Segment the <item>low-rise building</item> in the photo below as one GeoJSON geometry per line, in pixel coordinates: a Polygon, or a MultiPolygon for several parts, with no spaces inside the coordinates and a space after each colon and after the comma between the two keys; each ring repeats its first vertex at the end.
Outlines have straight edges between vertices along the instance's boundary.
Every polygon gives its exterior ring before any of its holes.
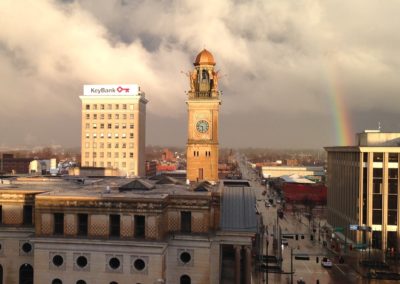
{"type": "Polygon", "coordinates": [[[246,279],[244,283],[250,283],[253,243],[258,230],[255,208],[255,197],[251,188],[246,189],[222,182],[214,186],[207,182],[188,186],[174,179],[166,177],[155,180],[114,178],[105,179],[71,178],[67,179],[34,177],[14,179],[0,186],[1,223],[0,252],[0,283],[69,283],[140,283],[144,284],[165,283],[219,283],[227,274],[227,265],[233,266],[230,271],[235,271],[236,279],[246,279]]]}

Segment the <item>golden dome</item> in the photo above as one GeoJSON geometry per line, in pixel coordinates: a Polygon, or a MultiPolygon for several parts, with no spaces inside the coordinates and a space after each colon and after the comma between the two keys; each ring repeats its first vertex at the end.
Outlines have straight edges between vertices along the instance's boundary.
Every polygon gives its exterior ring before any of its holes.
{"type": "Polygon", "coordinates": [[[195,66],[202,65],[214,65],[217,63],[215,63],[213,55],[207,50],[205,49],[203,49],[197,56],[194,63],[195,66]]]}

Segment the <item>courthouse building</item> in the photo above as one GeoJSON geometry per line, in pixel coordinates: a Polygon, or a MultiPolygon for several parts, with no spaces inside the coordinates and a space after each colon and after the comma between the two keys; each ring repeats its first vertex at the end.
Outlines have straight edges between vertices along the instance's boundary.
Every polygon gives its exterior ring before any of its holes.
{"type": "Polygon", "coordinates": [[[81,152],[81,167],[105,168],[116,174],[123,176],[145,176],[145,130],[146,108],[147,101],[143,92],[141,92],[138,85],[84,85],[84,94],[80,98],[82,102],[82,129],[81,152]]]}
{"type": "Polygon", "coordinates": [[[398,207],[400,202],[399,197],[399,184],[398,180],[399,174],[400,133],[385,133],[378,131],[367,131],[357,134],[357,146],[333,147],[325,147],[328,154],[327,183],[328,187],[328,222],[334,227],[343,227],[345,235],[353,241],[360,244],[370,244],[375,248],[384,250],[391,249],[398,251],[400,244],[400,228],[399,223],[400,217],[398,207]],[[365,225],[371,227],[372,231],[350,231],[349,225],[365,225]]]}

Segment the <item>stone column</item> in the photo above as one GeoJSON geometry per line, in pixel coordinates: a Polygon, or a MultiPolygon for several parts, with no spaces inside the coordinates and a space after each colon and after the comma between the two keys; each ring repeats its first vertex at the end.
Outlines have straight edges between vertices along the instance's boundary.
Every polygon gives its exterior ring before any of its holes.
{"type": "Polygon", "coordinates": [[[241,246],[234,246],[235,252],[235,284],[240,284],[241,280],[241,272],[240,274],[241,266],[241,246]]]}
{"type": "Polygon", "coordinates": [[[245,247],[245,284],[251,284],[251,276],[252,268],[251,264],[252,260],[251,255],[251,251],[250,247],[245,247]]]}

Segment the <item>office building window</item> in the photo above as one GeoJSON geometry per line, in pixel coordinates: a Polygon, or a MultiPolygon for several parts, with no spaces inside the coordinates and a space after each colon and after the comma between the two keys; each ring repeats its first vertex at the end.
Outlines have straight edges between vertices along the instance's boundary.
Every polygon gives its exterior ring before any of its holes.
{"type": "Polygon", "coordinates": [[[125,104],[123,104],[122,107],[122,109],[126,110],[127,109],[127,105],[125,104]]]}
{"type": "Polygon", "coordinates": [[[134,156],[133,152],[130,152],[129,156],[131,157],[129,158],[133,158],[134,156]]]}
{"type": "Polygon", "coordinates": [[[104,123],[101,123],[100,125],[100,129],[104,129],[104,123]]]}
{"type": "Polygon", "coordinates": [[[119,114],[115,114],[115,119],[119,119],[119,114]]]}
{"type": "Polygon", "coordinates": [[[93,114],[93,119],[97,119],[97,114],[93,114]]]}
{"type": "Polygon", "coordinates": [[[134,218],[134,224],[135,230],[134,228],[135,237],[138,238],[144,238],[145,236],[145,216],[139,215],[135,215],[134,218]]]}
{"type": "Polygon", "coordinates": [[[398,153],[389,153],[389,157],[387,158],[389,158],[389,162],[398,162],[398,153]]]}
{"type": "Polygon", "coordinates": [[[88,133],[87,132],[85,136],[87,137],[85,138],[90,138],[90,134],[88,133]]]}
{"type": "Polygon", "coordinates": [[[111,162],[107,162],[107,167],[111,167],[111,162]]]}
{"type": "Polygon", "coordinates": [[[110,133],[108,133],[107,136],[108,138],[112,138],[112,134],[110,133]]]}
{"type": "Polygon", "coordinates": [[[119,143],[115,143],[115,148],[119,148],[119,143]]]}
{"type": "Polygon", "coordinates": [[[108,104],[107,107],[108,110],[111,110],[112,108],[112,104],[108,104]]]}
{"type": "Polygon", "coordinates": [[[122,158],[126,158],[126,153],[124,151],[122,154],[122,158]]]}
{"type": "Polygon", "coordinates": [[[117,133],[116,132],[114,136],[116,137],[114,138],[119,138],[119,134],[117,133]]]}
{"type": "Polygon", "coordinates": [[[62,213],[54,213],[54,234],[57,235],[63,235],[64,233],[64,214],[62,213]]]}
{"type": "Polygon", "coordinates": [[[32,216],[33,218],[33,207],[30,205],[24,205],[23,208],[23,224],[26,225],[32,225],[33,223],[32,216]]]}
{"type": "Polygon", "coordinates": [[[100,158],[104,158],[104,152],[100,152],[100,158]]]}
{"type": "Polygon", "coordinates": [[[130,119],[134,119],[134,114],[130,114],[130,119]]]}
{"type": "Polygon", "coordinates": [[[89,158],[89,152],[85,152],[85,158],[89,158]]]}
{"type": "Polygon", "coordinates": [[[110,129],[112,129],[112,124],[110,122],[108,125],[107,123],[107,128],[110,129]]]}
{"type": "Polygon", "coordinates": [[[86,148],[89,148],[90,147],[90,143],[88,142],[86,142],[85,145],[86,148]]]}
{"type": "Polygon", "coordinates": [[[78,214],[78,235],[85,236],[87,236],[88,232],[88,214],[78,214]]]}
{"type": "Polygon", "coordinates": [[[97,153],[95,152],[93,152],[93,158],[97,158],[97,153]]]}
{"type": "Polygon", "coordinates": [[[86,114],[86,119],[90,119],[90,114],[86,114]]]}
{"type": "Polygon", "coordinates": [[[132,104],[129,105],[130,110],[133,110],[134,109],[134,105],[132,104]]]}
{"type": "Polygon", "coordinates": [[[134,138],[134,134],[132,133],[130,133],[130,138],[134,138]]]}
{"type": "Polygon", "coordinates": [[[109,114],[107,115],[108,119],[112,119],[112,114],[109,114]]]}
{"type": "Polygon", "coordinates": [[[373,153],[373,162],[382,162],[383,160],[383,153],[373,153]]]}
{"type": "Polygon", "coordinates": [[[119,158],[119,153],[117,152],[115,152],[114,155],[115,158],[119,158]]]}
{"type": "Polygon", "coordinates": [[[190,233],[191,231],[191,212],[189,211],[181,211],[181,232],[186,233],[190,233]]]}
{"type": "Polygon", "coordinates": [[[120,215],[115,214],[111,214],[109,217],[109,227],[110,237],[119,237],[120,235],[120,215]]]}
{"type": "Polygon", "coordinates": [[[97,134],[95,133],[93,133],[93,138],[97,138],[97,134]]]}
{"type": "Polygon", "coordinates": [[[105,105],[103,104],[101,104],[100,107],[101,110],[104,110],[105,109],[105,105]]]}
{"type": "Polygon", "coordinates": [[[93,109],[96,110],[97,110],[97,104],[93,104],[93,109]]]}
{"type": "Polygon", "coordinates": [[[119,166],[118,162],[115,162],[114,165],[115,168],[118,168],[119,166]]]}
{"type": "Polygon", "coordinates": [[[124,122],[122,125],[122,129],[126,129],[126,124],[124,122]]]}
{"type": "Polygon", "coordinates": [[[90,105],[88,104],[86,104],[85,108],[86,106],[86,110],[90,110],[90,105]]]}
{"type": "Polygon", "coordinates": [[[88,123],[86,123],[85,126],[86,129],[89,129],[90,128],[90,124],[88,123]]]}
{"type": "Polygon", "coordinates": [[[95,141],[93,144],[93,148],[97,148],[97,143],[95,141]]]}
{"type": "Polygon", "coordinates": [[[134,143],[129,143],[129,148],[134,148],[134,143]]]}
{"type": "Polygon", "coordinates": [[[122,115],[123,119],[127,119],[127,115],[125,114],[122,115]]]}
{"type": "Polygon", "coordinates": [[[117,123],[115,123],[114,126],[115,129],[119,129],[119,124],[117,123]]]}
{"type": "Polygon", "coordinates": [[[100,114],[100,119],[103,120],[104,120],[104,114],[100,114]]]}
{"type": "Polygon", "coordinates": [[[123,140],[125,137],[126,139],[126,134],[124,132],[122,135],[123,140]]]}
{"type": "MultiPolygon", "coordinates": [[[[111,152],[107,152],[107,158],[111,158],[111,152]]],[[[111,164],[110,165],[111,167],[111,164]]]]}
{"type": "Polygon", "coordinates": [[[119,108],[119,104],[115,104],[115,109],[118,110],[119,108]]]}
{"type": "Polygon", "coordinates": [[[104,162],[100,162],[100,166],[103,167],[104,167],[104,162]]]}
{"type": "Polygon", "coordinates": [[[126,166],[126,162],[122,162],[122,167],[125,168],[126,166]]]}
{"type": "Polygon", "coordinates": [[[122,148],[126,148],[126,143],[122,143],[122,148]]]}
{"type": "Polygon", "coordinates": [[[104,133],[101,133],[100,136],[100,138],[104,138],[104,133]]]}
{"type": "Polygon", "coordinates": [[[134,129],[134,124],[130,124],[130,129],[134,129]]]}

